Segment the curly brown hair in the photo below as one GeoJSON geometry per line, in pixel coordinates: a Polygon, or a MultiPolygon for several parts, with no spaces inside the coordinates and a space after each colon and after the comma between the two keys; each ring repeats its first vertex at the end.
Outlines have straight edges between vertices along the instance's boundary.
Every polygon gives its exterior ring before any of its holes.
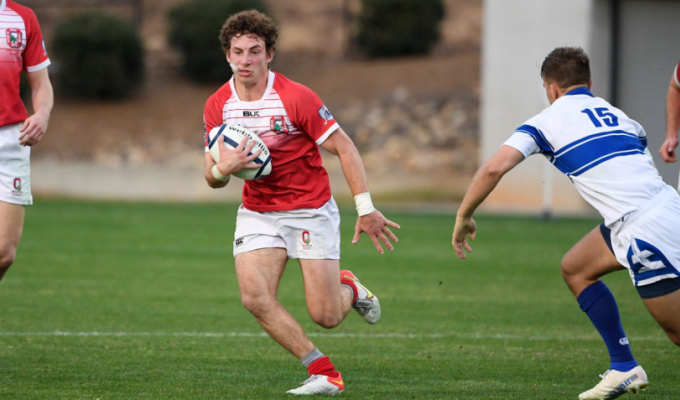
{"type": "Polygon", "coordinates": [[[264,40],[267,53],[275,50],[275,44],[278,37],[278,29],[270,17],[256,10],[250,10],[235,14],[229,17],[222,28],[219,37],[223,50],[227,53],[229,52],[232,38],[237,37],[243,34],[250,34],[255,35],[264,40]]]}

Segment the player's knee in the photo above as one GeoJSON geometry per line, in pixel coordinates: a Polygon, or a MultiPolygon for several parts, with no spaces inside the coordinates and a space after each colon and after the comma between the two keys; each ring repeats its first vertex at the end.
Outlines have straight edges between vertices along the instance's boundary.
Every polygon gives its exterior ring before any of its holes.
{"type": "Polygon", "coordinates": [[[241,296],[241,300],[244,307],[256,317],[262,316],[271,305],[271,301],[266,297],[267,296],[246,294],[241,296]]]}
{"type": "Polygon", "coordinates": [[[334,315],[326,314],[320,315],[312,315],[312,320],[318,325],[326,329],[330,329],[335,327],[339,325],[343,320],[334,315]]]}
{"type": "Polygon", "coordinates": [[[13,263],[15,259],[15,252],[13,251],[8,251],[0,253],[0,271],[5,272],[13,263]]]}
{"type": "Polygon", "coordinates": [[[341,310],[329,304],[322,304],[317,303],[313,304],[308,304],[308,312],[313,322],[322,327],[328,329],[336,327],[342,322],[343,318],[341,310]]]}
{"type": "Polygon", "coordinates": [[[573,281],[578,279],[579,275],[579,270],[576,266],[571,260],[568,253],[562,258],[561,263],[561,271],[564,281],[568,284],[573,281]]]}
{"type": "Polygon", "coordinates": [[[561,265],[561,272],[563,280],[568,284],[574,277],[574,275],[573,271],[568,268],[568,265],[565,265],[564,260],[563,261],[561,265]]]}
{"type": "Polygon", "coordinates": [[[675,345],[680,346],[680,333],[678,332],[666,332],[669,338],[675,345]]]}

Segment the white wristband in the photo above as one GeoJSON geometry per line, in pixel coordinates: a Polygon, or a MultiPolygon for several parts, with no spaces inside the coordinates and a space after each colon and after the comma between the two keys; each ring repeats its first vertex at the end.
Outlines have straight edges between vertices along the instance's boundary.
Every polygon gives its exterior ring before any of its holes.
{"type": "Polygon", "coordinates": [[[230,178],[230,174],[226,176],[221,174],[217,167],[217,165],[215,165],[214,167],[213,165],[212,172],[213,176],[219,181],[224,182],[228,182],[230,178]]]}
{"type": "Polygon", "coordinates": [[[363,216],[371,213],[376,210],[373,205],[371,199],[369,191],[355,196],[354,197],[357,211],[359,216],[363,216]]]}

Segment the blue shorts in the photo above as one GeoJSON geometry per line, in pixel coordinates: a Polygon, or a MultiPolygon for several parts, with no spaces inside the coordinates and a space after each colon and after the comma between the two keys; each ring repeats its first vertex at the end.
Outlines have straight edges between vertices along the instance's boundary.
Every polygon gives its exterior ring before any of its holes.
{"type": "MultiPolygon", "coordinates": [[[[680,289],[680,279],[674,278],[669,279],[664,279],[652,284],[641,286],[635,286],[641,298],[646,299],[657,298],[676,291],[680,289]]],[[[614,256],[615,255],[611,240],[611,231],[603,222],[600,226],[600,231],[608,247],[614,256]]]]}

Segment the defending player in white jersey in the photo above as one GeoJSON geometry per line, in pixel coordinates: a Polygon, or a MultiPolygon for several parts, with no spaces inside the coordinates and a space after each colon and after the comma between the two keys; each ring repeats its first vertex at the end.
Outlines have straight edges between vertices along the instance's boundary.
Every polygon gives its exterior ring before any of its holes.
{"type": "Polygon", "coordinates": [[[271,337],[300,360],[311,375],[299,388],[287,392],[294,395],[336,394],[344,390],[344,381],[329,359],[320,352],[308,338],[299,324],[276,299],[278,286],[288,259],[297,257],[302,270],[308,311],[313,321],[325,328],[333,328],[342,322],[352,307],[369,323],[376,323],[380,317],[380,305],[376,296],[366,289],[351,272],[339,270],[340,247],[339,212],[331,195],[328,175],[323,167],[319,146],[339,157],[344,174],[357,203],[358,217],[353,243],[358,242],[361,232],[367,232],[379,252],[384,253],[380,243],[393,250],[388,238],[398,240],[387,226],[400,228],[372,207],[362,161],[356,148],[315,93],[309,89],[269,70],[279,30],[270,18],[256,11],[247,11],[229,17],[219,37],[235,76],[207,100],[204,116],[206,134],[205,177],[211,188],[227,186],[230,174],[249,168],[259,168],[253,161],[260,151],[251,154],[255,140],[246,146],[246,139],[234,150],[227,150],[221,135],[217,142],[210,143],[207,136],[213,127],[223,124],[236,124],[248,128],[260,136],[270,150],[273,172],[264,179],[247,181],[243,191],[243,203],[238,212],[234,245],[236,268],[242,302],[271,337]],[[207,148],[216,145],[220,147],[219,164],[214,162],[207,148]]]}
{"type": "Polygon", "coordinates": [[[680,344],[680,195],[661,180],[646,147],[647,141],[645,132],[639,124],[601,98],[594,97],[589,90],[592,84],[588,57],[581,48],[564,47],[553,50],[542,63],[541,72],[550,106],[541,113],[525,122],[494,156],[479,169],[464,198],[457,215],[452,244],[459,258],[465,259],[464,249],[471,252],[467,237],[474,241],[477,226],[471,216],[505,174],[531,154],[541,154],[570,178],[582,197],[600,212],[605,222],[590,232],[565,255],[561,263],[562,273],[565,281],[604,340],[610,355],[610,367],[602,376],[602,380],[592,389],[580,394],[578,399],[610,399],[646,388],[648,384],[646,373],[635,360],[622,327],[615,299],[607,287],[599,278],[611,272],[626,268],[643,301],[651,314],[676,345],[680,344]]]}
{"type": "Polygon", "coordinates": [[[36,16],[31,10],[10,0],[0,0],[0,281],[13,263],[18,245],[21,238],[26,205],[32,204],[30,180],[30,148],[41,140],[47,128],[53,104],[53,92],[47,69],[50,63],[36,16]],[[33,115],[29,116],[20,97],[20,75],[22,70],[26,71],[32,94],[33,115]]]}

